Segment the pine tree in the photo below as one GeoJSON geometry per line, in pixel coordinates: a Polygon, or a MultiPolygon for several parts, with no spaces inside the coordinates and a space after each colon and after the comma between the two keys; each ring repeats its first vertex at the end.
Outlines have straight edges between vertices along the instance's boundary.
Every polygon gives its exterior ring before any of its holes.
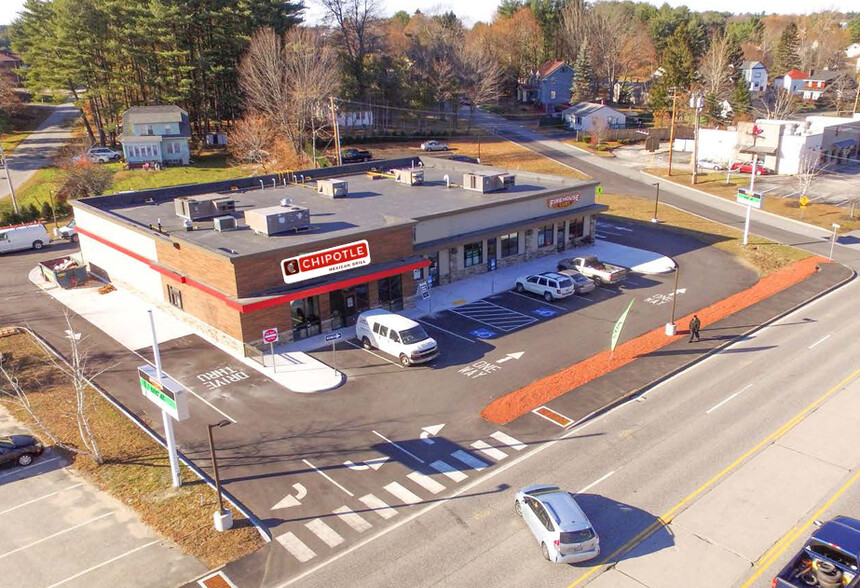
{"type": "Polygon", "coordinates": [[[665,72],[664,76],[667,86],[688,89],[692,84],[696,70],[696,64],[692,48],[693,40],[686,27],[682,22],[675,30],[664,51],[661,65],[665,72]]]}
{"type": "Polygon", "coordinates": [[[792,21],[781,34],[776,48],[774,60],[773,73],[777,75],[783,75],[792,69],[800,68],[798,26],[792,21]]]}
{"type": "Polygon", "coordinates": [[[574,73],[571,88],[571,103],[573,103],[590,100],[593,96],[594,78],[594,74],[590,59],[587,40],[581,46],[574,67],[574,73]]]}
{"type": "Polygon", "coordinates": [[[738,77],[735,82],[735,86],[732,97],[731,103],[735,118],[742,117],[748,114],[751,108],[751,98],[748,85],[743,77],[738,77]]]}

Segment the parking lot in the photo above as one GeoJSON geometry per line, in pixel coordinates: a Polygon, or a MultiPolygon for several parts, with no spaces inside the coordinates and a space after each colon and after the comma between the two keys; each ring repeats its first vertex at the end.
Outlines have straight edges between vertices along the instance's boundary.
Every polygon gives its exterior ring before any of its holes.
{"type": "MultiPolygon", "coordinates": [[[[50,448],[28,467],[6,466],[0,468],[0,586],[17,588],[92,587],[112,588],[122,585],[147,586],[162,588],[194,577],[205,570],[202,563],[185,555],[140,522],[134,512],[124,505],[103,493],[67,469],[68,458],[58,450],[50,448]]],[[[0,435],[25,433],[4,411],[0,411],[0,435]]]]}

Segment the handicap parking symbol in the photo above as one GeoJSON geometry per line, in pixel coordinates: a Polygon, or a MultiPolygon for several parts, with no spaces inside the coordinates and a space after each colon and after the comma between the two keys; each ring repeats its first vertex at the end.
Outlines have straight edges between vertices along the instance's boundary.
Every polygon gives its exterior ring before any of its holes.
{"type": "Polygon", "coordinates": [[[488,329],[481,328],[470,332],[470,334],[477,338],[484,339],[493,338],[496,334],[496,332],[488,329]]]}
{"type": "Polygon", "coordinates": [[[557,311],[545,307],[541,307],[534,310],[532,312],[537,315],[543,317],[551,317],[557,315],[557,311]]]}

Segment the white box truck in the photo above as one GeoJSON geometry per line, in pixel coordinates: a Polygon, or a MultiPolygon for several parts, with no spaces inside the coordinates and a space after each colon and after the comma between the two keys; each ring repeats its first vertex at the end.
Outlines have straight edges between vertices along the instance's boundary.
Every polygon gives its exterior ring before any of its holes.
{"type": "Polygon", "coordinates": [[[5,253],[28,249],[40,249],[46,244],[50,243],[50,235],[42,223],[33,223],[24,225],[15,225],[4,227],[0,227],[0,253],[5,253]]]}

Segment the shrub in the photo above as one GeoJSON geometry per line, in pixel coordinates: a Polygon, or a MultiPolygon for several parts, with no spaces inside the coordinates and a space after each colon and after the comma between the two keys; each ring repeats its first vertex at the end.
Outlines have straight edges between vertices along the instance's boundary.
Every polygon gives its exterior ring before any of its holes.
{"type": "Polygon", "coordinates": [[[607,151],[611,150],[611,147],[606,143],[599,143],[595,147],[597,151],[607,151]]]}
{"type": "Polygon", "coordinates": [[[53,212],[50,203],[46,201],[46,202],[42,203],[40,214],[41,218],[46,219],[52,218],[52,214],[53,212]]]}
{"type": "Polygon", "coordinates": [[[581,137],[581,141],[585,143],[590,143],[591,141],[591,136],[587,134],[583,134],[581,137]]]}

